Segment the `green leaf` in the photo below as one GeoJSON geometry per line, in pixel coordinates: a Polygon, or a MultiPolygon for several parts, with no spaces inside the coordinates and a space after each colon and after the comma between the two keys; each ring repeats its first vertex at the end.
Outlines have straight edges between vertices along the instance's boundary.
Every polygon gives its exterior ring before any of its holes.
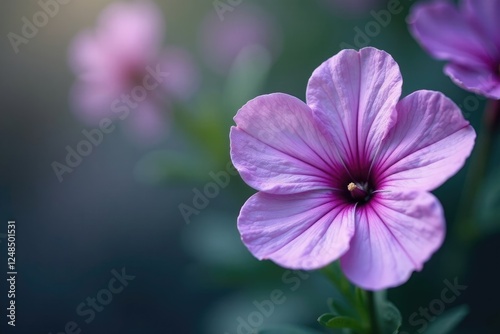
{"type": "Polygon", "coordinates": [[[349,315],[353,315],[353,312],[349,309],[350,308],[340,301],[334,298],[328,298],[327,302],[334,315],[342,315],[344,316],[349,315]]]}
{"type": "Polygon", "coordinates": [[[345,316],[335,316],[331,314],[324,314],[318,318],[318,322],[324,326],[328,328],[335,328],[339,329],[346,328],[353,329],[362,333],[366,333],[367,329],[363,324],[359,323],[359,321],[353,318],[345,316]]]}
{"type": "Polygon", "coordinates": [[[463,319],[469,312],[469,309],[467,305],[461,305],[450,310],[444,313],[438,317],[430,324],[428,328],[423,334],[446,334],[451,332],[463,319]]]}
{"type": "Polygon", "coordinates": [[[402,318],[401,314],[396,306],[387,300],[386,295],[386,290],[381,290],[383,291],[374,292],[374,296],[375,308],[377,319],[377,324],[379,328],[379,332],[385,334],[397,334],[400,327],[402,323],[402,318]]]}
{"type": "Polygon", "coordinates": [[[317,320],[321,325],[326,326],[327,326],[328,321],[329,321],[337,316],[338,315],[332,314],[328,314],[328,313],[320,316],[317,320]]]}
{"type": "Polygon", "coordinates": [[[395,305],[389,302],[385,302],[387,303],[381,307],[378,311],[378,323],[381,333],[393,334],[397,334],[400,327],[402,323],[402,319],[401,314],[395,305]]]}
{"type": "Polygon", "coordinates": [[[273,326],[267,327],[256,332],[258,334],[320,334],[322,333],[307,328],[295,326],[291,326],[288,325],[284,326],[273,326]]]}

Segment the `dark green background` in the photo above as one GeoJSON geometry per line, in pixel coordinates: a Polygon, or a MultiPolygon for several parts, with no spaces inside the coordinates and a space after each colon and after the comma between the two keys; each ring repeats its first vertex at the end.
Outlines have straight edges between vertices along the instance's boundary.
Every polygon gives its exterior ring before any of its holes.
{"type": "MultiPolygon", "coordinates": [[[[294,291],[281,279],[286,270],[254,259],[239,241],[236,219],[240,207],[253,192],[236,177],[190,224],[185,224],[178,210],[179,203],[191,203],[193,187],[200,189],[210,180],[209,171],[218,172],[228,161],[228,131],[237,108],[230,107],[224,94],[225,77],[213,74],[205,65],[197,41],[201,22],[205,14],[214,10],[211,1],[158,1],[168,22],[166,43],[184,46],[193,53],[203,73],[202,89],[191,105],[187,120],[179,117],[168,140],[154,147],[139,147],[128,141],[121,131],[114,131],[63,183],[59,183],[52,170],[51,162],[64,159],[66,145],[74,145],[82,138],[80,133],[86,126],[78,122],[68,107],[68,92],[74,78],[67,65],[67,48],[73,36],[84,28],[93,26],[100,10],[110,1],[73,1],[60,11],[18,54],[14,53],[6,36],[9,31],[20,32],[22,16],[29,16],[40,9],[35,1],[3,1],[0,5],[1,110],[0,115],[0,227],[10,219],[17,220],[18,308],[16,329],[6,328],[3,311],[1,319],[2,333],[59,333],[71,319],[84,323],[75,313],[77,305],[106,286],[114,269],[124,268],[137,278],[88,325],[82,324],[83,333],[194,333],[211,334],[236,333],[238,316],[246,317],[256,309],[252,302],[268,298],[272,290],[281,289],[288,299],[266,320],[265,325],[286,323],[308,325],[321,331],[314,319],[327,310],[326,299],[337,294],[319,272],[314,272],[294,291]],[[191,121],[204,128],[201,141],[183,132],[181,125],[191,121]],[[203,116],[217,124],[209,126],[203,116]]],[[[500,322],[498,279],[498,220],[500,182],[498,144],[477,200],[477,222],[487,231],[463,254],[455,249],[465,249],[454,238],[454,223],[467,167],[435,192],[445,207],[449,233],[445,244],[425,266],[422,272],[414,274],[407,284],[389,291],[389,298],[402,310],[404,330],[415,334],[419,328],[408,323],[409,316],[440,296],[445,280],[457,280],[469,288],[448,309],[466,302],[472,311],[456,333],[498,333],[500,322]]],[[[241,9],[248,3],[259,4],[274,17],[283,37],[281,51],[264,83],[253,94],[285,92],[303,99],[308,78],[319,64],[339,51],[341,42],[354,44],[355,28],[363,30],[373,19],[368,10],[354,15],[330,9],[321,2],[292,0],[258,1],[244,0],[241,9]]],[[[401,0],[403,12],[391,17],[391,23],[369,40],[369,45],[388,51],[400,65],[404,81],[403,96],[420,89],[440,90],[460,105],[477,102],[465,115],[479,132],[485,102],[454,85],[442,72],[443,63],[434,60],[421,49],[409,34],[405,20],[413,1],[401,0]]],[[[6,255],[5,242],[0,238],[2,266],[6,255]]],[[[182,115],[185,106],[176,108],[176,114],[182,115]]],[[[0,294],[5,301],[3,282],[0,294]]]]}

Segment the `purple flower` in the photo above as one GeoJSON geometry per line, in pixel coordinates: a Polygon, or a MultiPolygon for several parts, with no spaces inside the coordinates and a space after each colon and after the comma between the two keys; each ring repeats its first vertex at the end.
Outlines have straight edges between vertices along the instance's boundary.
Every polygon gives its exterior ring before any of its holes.
{"type": "Polygon", "coordinates": [[[258,259],[269,259],[286,268],[310,270],[320,268],[339,258],[344,272],[351,281],[364,288],[374,290],[400,285],[406,281],[414,270],[420,270],[425,262],[442,244],[445,233],[445,222],[440,202],[429,192],[442,184],[462,167],[474,144],[475,132],[453,102],[438,92],[418,91],[400,100],[402,80],[398,66],[389,54],[373,48],[365,48],[359,51],[344,50],[324,63],[313,72],[308,84],[306,96],[307,104],[294,97],[279,93],[257,97],[246,104],[235,117],[236,126],[231,129],[231,155],[233,163],[246,183],[259,191],[244,204],[238,219],[238,227],[245,245],[258,259]]]}
{"type": "Polygon", "coordinates": [[[86,30],[80,33],[74,40],[70,48],[69,57],[70,64],[77,77],[71,96],[72,103],[78,116],[88,123],[94,124],[105,118],[117,117],[122,120],[127,119],[124,125],[135,138],[144,141],[156,140],[162,137],[167,127],[161,111],[166,95],[172,98],[185,99],[192,95],[197,86],[198,74],[189,52],[176,47],[161,48],[164,35],[164,23],[160,10],[152,1],[114,2],[102,11],[94,31],[86,30]]]}
{"type": "Polygon", "coordinates": [[[456,84],[465,89],[493,99],[500,99],[500,1],[494,0],[463,0],[458,8],[450,2],[441,0],[426,4],[419,4],[414,6],[408,19],[410,31],[420,44],[435,58],[450,61],[445,67],[444,71],[456,84]]]}

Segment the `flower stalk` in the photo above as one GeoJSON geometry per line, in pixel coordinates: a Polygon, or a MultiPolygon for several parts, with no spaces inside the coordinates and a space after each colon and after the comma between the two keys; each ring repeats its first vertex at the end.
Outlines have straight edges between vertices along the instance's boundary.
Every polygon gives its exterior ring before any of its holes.
{"type": "Polygon", "coordinates": [[[487,173],[487,169],[492,149],[495,136],[500,126],[500,101],[494,100],[490,100],[487,105],[484,114],[484,120],[482,124],[482,128],[478,136],[475,151],[472,156],[465,183],[464,190],[460,203],[457,215],[456,233],[459,241],[466,245],[470,245],[480,237],[480,232],[477,226],[474,222],[476,201],[481,188],[484,182],[484,177],[487,173]]]}
{"type": "Polygon", "coordinates": [[[349,328],[349,333],[358,334],[379,334],[378,327],[376,330],[374,326],[378,326],[376,321],[377,314],[375,310],[376,309],[375,300],[372,299],[371,292],[362,289],[358,287],[353,286],[343,274],[337,261],[331,265],[321,269],[321,271],[324,275],[335,287],[341,294],[345,301],[348,305],[350,310],[334,310],[334,311],[338,317],[349,317],[357,322],[357,326],[349,328]]]}
{"type": "Polygon", "coordinates": [[[368,305],[370,317],[370,329],[371,329],[370,333],[373,334],[380,334],[378,320],[377,311],[376,307],[375,293],[371,291],[367,291],[367,295],[368,305]]]}

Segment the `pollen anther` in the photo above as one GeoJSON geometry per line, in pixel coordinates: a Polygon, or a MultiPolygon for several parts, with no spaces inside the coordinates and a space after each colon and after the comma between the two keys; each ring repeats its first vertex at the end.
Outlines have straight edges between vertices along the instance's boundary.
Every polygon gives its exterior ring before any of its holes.
{"type": "Polygon", "coordinates": [[[347,187],[348,191],[352,192],[353,191],[358,188],[355,183],[351,182],[352,183],[349,183],[347,187]]]}

